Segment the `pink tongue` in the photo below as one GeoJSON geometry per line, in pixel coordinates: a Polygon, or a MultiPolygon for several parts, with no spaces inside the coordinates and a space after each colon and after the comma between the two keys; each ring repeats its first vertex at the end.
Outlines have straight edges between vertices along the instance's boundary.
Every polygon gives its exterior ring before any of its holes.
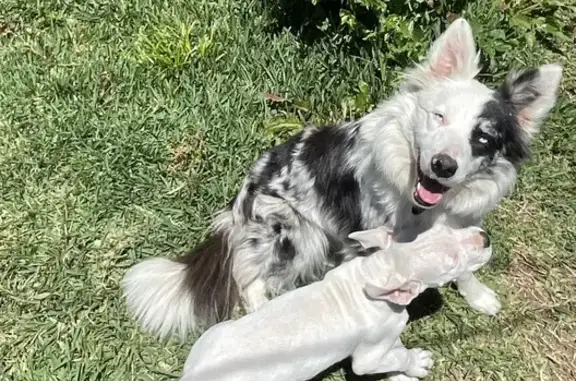
{"type": "Polygon", "coordinates": [[[420,184],[420,185],[417,190],[417,193],[421,200],[427,203],[427,204],[434,205],[438,203],[444,195],[441,193],[435,193],[430,191],[420,184]]]}

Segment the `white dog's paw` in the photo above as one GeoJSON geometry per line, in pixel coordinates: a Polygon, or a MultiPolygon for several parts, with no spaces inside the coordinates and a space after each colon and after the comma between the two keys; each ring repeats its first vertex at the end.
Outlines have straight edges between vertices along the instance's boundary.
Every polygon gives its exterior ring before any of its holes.
{"type": "Polygon", "coordinates": [[[494,315],[498,313],[501,308],[501,304],[498,299],[495,292],[493,290],[482,284],[478,284],[473,292],[469,292],[464,295],[465,298],[470,307],[482,313],[489,315],[494,315]]]}
{"type": "Polygon", "coordinates": [[[429,351],[420,348],[410,349],[411,361],[408,370],[406,371],[406,375],[413,377],[421,378],[426,377],[433,366],[432,353],[429,351]]]}

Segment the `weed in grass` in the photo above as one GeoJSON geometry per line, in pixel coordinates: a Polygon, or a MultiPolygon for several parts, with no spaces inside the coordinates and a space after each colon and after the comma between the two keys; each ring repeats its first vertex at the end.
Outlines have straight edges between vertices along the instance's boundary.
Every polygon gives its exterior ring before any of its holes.
{"type": "Polygon", "coordinates": [[[140,28],[137,35],[132,56],[139,64],[152,64],[171,69],[177,69],[200,60],[219,59],[218,52],[223,50],[216,40],[216,29],[213,27],[206,31],[202,30],[200,21],[195,21],[188,23],[174,19],[170,24],[148,25],[140,28]]]}

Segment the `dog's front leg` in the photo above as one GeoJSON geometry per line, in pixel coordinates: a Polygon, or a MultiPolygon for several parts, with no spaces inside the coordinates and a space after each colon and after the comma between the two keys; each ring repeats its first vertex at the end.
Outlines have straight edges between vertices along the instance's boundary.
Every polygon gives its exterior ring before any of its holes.
{"type": "Polygon", "coordinates": [[[399,339],[398,339],[392,348],[386,351],[386,347],[383,343],[373,344],[362,344],[357,348],[352,357],[352,369],[355,374],[359,375],[389,373],[399,373],[398,377],[406,375],[405,380],[410,380],[417,377],[420,378],[427,376],[433,365],[432,356],[430,352],[420,348],[410,349],[405,348],[399,339]]]}
{"type": "Polygon", "coordinates": [[[261,279],[257,279],[244,288],[242,295],[245,305],[246,312],[249,313],[253,312],[259,309],[268,302],[268,298],[266,296],[266,286],[265,282],[261,279]]]}
{"type": "Polygon", "coordinates": [[[465,299],[472,308],[482,313],[490,315],[494,315],[500,311],[501,305],[496,296],[496,293],[491,289],[480,282],[473,273],[465,273],[455,281],[459,292],[465,299]]]}
{"type": "MultiPolygon", "coordinates": [[[[479,281],[473,273],[469,272],[461,275],[455,282],[459,292],[467,302],[472,309],[488,315],[494,315],[500,311],[501,305],[494,291],[479,281]]],[[[459,218],[447,220],[441,218],[435,221],[438,223],[444,223],[454,227],[463,227],[474,226],[481,227],[482,221],[478,219],[459,219],[459,218]]]]}

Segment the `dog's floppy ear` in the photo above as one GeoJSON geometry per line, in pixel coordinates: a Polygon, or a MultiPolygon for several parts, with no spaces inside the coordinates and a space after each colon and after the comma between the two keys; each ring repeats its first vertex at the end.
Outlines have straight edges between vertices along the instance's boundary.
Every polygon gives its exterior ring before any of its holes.
{"type": "Polygon", "coordinates": [[[470,25],[465,19],[459,18],[452,23],[447,29],[432,45],[429,51],[426,61],[408,74],[408,80],[404,88],[413,91],[417,90],[423,87],[430,81],[436,78],[471,79],[475,77],[479,71],[479,55],[476,50],[474,39],[470,25]]]}
{"type": "Polygon", "coordinates": [[[556,94],[562,78],[562,66],[554,64],[551,64],[542,66],[538,69],[527,69],[510,72],[505,82],[500,89],[501,94],[505,101],[512,105],[515,109],[519,125],[526,134],[529,139],[536,133],[537,133],[542,122],[546,117],[556,102],[557,95],[556,94]]]}
{"type": "Polygon", "coordinates": [[[417,296],[423,291],[423,286],[422,282],[415,280],[406,280],[399,276],[394,276],[383,286],[379,286],[369,283],[364,288],[364,292],[369,298],[379,300],[385,300],[398,305],[406,306],[417,296]]]}
{"type": "Polygon", "coordinates": [[[358,241],[362,247],[366,249],[370,248],[377,247],[381,249],[386,249],[392,241],[392,230],[385,227],[379,227],[377,228],[368,230],[353,232],[348,235],[348,238],[358,241]]]}

